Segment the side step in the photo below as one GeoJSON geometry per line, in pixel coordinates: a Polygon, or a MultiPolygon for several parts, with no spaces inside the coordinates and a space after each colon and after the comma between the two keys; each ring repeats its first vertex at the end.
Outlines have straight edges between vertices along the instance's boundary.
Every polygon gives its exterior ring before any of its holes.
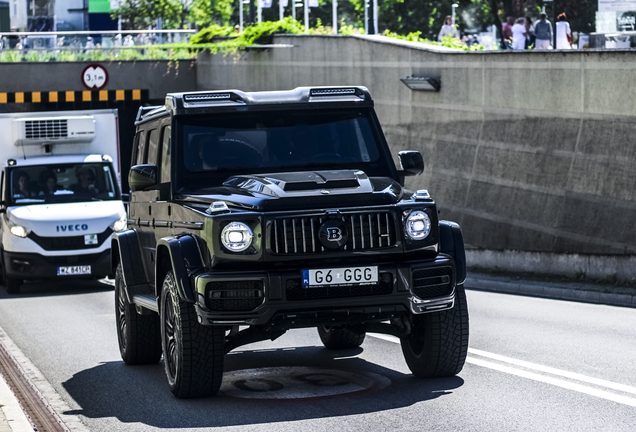
{"type": "Polygon", "coordinates": [[[141,294],[133,296],[133,301],[136,305],[153,311],[159,313],[157,298],[155,296],[148,294],[141,294]]]}

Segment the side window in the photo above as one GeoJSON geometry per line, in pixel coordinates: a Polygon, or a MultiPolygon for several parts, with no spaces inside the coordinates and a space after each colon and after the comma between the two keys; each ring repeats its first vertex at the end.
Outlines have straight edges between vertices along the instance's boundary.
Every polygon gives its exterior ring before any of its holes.
{"type": "Polygon", "coordinates": [[[146,163],[144,162],[146,154],[145,148],[146,150],[146,135],[145,131],[141,131],[138,135],[138,143],[136,153],[136,165],[140,165],[146,163]]]}
{"type": "Polygon", "coordinates": [[[134,137],[133,140],[132,153],[131,160],[133,165],[136,165],[137,158],[138,152],[138,147],[140,136],[140,132],[137,132],[134,137]]]}
{"type": "Polygon", "coordinates": [[[155,165],[157,164],[157,149],[159,146],[159,129],[154,129],[150,131],[150,135],[148,138],[148,151],[147,163],[155,165]]]}
{"type": "Polygon", "coordinates": [[[160,162],[160,183],[170,182],[171,156],[171,126],[165,126],[162,130],[162,135],[161,154],[159,164],[160,162]]]}

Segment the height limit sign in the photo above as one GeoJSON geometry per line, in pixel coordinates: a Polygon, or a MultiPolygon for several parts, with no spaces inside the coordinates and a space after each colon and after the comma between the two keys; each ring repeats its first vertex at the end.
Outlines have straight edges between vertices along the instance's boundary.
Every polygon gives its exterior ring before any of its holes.
{"type": "Polygon", "coordinates": [[[83,69],[82,74],[82,82],[85,87],[90,90],[99,90],[105,87],[108,81],[108,74],[105,68],[100,65],[95,64],[87,66],[83,69]]]}

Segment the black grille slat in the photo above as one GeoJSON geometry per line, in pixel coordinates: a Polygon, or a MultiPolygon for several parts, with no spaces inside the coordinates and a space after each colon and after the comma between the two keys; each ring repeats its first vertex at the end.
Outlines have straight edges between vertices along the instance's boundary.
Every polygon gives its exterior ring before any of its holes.
{"type": "Polygon", "coordinates": [[[439,268],[434,268],[415,270],[412,274],[412,290],[414,295],[421,299],[427,299],[451,295],[453,288],[453,273],[451,267],[441,267],[439,268]]]}
{"type": "MultiPolygon", "coordinates": [[[[348,240],[341,250],[347,251],[374,250],[396,246],[397,237],[393,213],[386,211],[372,212],[343,214],[340,218],[347,228],[348,240]]],[[[297,254],[320,253],[325,252],[325,248],[321,245],[318,236],[318,231],[325,218],[317,216],[299,216],[295,217],[280,218],[273,221],[272,228],[272,250],[274,254],[297,254]]]]}
{"type": "Polygon", "coordinates": [[[107,230],[101,233],[97,234],[97,244],[86,245],[84,235],[61,237],[42,237],[32,232],[27,236],[43,249],[49,251],[71,250],[88,249],[92,249],[100,247],[104,242],[105,240],[109,238],[113,231],[110,227],[107,230]]]}
{"type": "Polygon", "coordinates": [[[68,129],[67,120],[61,120],[33,120],[25,121],[25,137],[28,139],[53,138],[64,138],[68,136],[68,129]]]}
{"type": "Polygon", "coordinates": [[[306,288],[301,284],[301,279],[288,279],[286,283],[286,295],[288,301],[342,298],[392,294],[393,290],[393,279],[391,273],[380,273],[378,284],[354,286],[338,287],[306,288]]]}
{"type": "Polygon", "coordinates": [[[264,302],[263,285],[263,281],[221,281],[219,282],[211,282],[206,285],[205,303],[209,309],[217,311],[249,311],[255,309],[264,302]],[[219,294],[219,298],[212,298],[211,295],[215,292],[219,294]]]}

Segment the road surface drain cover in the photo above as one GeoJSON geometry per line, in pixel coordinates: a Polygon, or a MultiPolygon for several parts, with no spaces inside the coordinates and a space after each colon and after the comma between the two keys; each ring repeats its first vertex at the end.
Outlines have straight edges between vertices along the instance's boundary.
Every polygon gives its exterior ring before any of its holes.
{"type": "Polygon", "coordinates": [[[240,370],[224,373],[223,382],[220,390],[226,395],[236,397],[258,399],[297,399],[322,397],[345,394],[368,390],[378,390],[389,386],[391,382],[388,378],[374,373],[343,370],[324,369],[305,367],[271,367],[273,368],[251,369],[240,370]]]}

